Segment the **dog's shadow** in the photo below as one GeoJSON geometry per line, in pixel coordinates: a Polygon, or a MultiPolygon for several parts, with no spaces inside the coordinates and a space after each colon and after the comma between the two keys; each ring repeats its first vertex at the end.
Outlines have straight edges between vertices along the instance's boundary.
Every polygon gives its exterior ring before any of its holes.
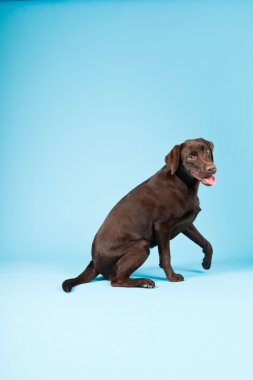
{"type": "MultiPolygon", "coordinates": [[[[253,257],[246,257],[239,260],[216,262],[213,263],[211,268],[207,271],[203,269],[197,269],[192,267],[197,265],[194,263],[188,264],[188,267],[184,266],[176,265],[174,267],[175,272],[183,274],[186,280],[192,278],[202,276],[206,274],[211,275],[217,275],[247,270],[253,270],[253,257]]],[[[160,281],[168,281],[164,272],[164,270],[158,266],[147,266],[141,267],[134,272],[131,276],[131,278],[147,278],[160,281]]],[[[100,274],[98,277],[90,282],[100,282],[106,279],[100,274]]]]}
{"type": "MultiPolygon", "coordinates": [[[[133,278],[137,277],[142,278],[147,278],[155,280],[164,281],[168,281],[165,274],[163,269],[162,268],[153,266],[154,267],[142,268],[138,269],[132,276],[133,278]]],[[[190,276],[191,277],[193,277],[197,275],[202,274],[206,271],[203,270],[193,269],[178,267],[180,266],[175,266],[174,270],[175,270],[176,273],[181,273],[183,274],[187,272],[190,276]]]]}
{"type": "MultiPolygon", "coordinates": [[[[197,269],[190,267],[194,264],[189,265],[189,267],[175,265],[174,269],[176,273],[180,273],[184,275],[186,280],[190,278],[202,276],[206,274],[211,275],[224,274],[241,271],[253,269],[253,257],[251,258],[247,258],[240,260],[228,261],[224,261],[216,263],[213,263],[211,268],[207,271],[203,269],[197,269]]],[[[158,266],[150,266],[148,267],[140,268],[135,271],[131,276],[133,278],[147,278],[160,281],[168,281],[165,274],[163,269],[158,266]]],[[[104,279],[101,275],[98,277],[92,281],[100,281],[104,279]]]]}
{"type": "MultiPolygon", "coordinates": [[[[226,261],[214,262],[209,270],[205,270],[201,268],[199,269],[192,268],[192,266],[197,264],[192,264],[187,267],[178,265],[179,266],[175,265],[174,269],[176,273],[180,273],[184,275],[186,279],[206,275],[204,274],[213,275],[217,275],[224,274],[241,271],[249,270],[253,270],[253,257],[247,257],[240,260],[226,261]]],[[[139,268],[131,277],[146,277],[151,279],[163,281],[167,281],[166,275],[163,270],[159,267],[152,266],[147,268],[139,268]]]]}

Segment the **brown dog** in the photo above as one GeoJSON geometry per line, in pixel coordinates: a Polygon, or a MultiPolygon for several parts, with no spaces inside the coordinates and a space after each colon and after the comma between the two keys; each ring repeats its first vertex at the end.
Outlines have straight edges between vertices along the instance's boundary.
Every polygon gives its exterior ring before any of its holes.
{"type": "Polygon", "coordinates": [[[206,185],[214,185],[216,168],[213,162],[213,143],[201,138],[188,140],[183,143],[175,146],[165,158],[166,165],[154,175],[135,188],[119,201],[110,212],[95,236],[92,246],[92,260],[87,267],[78,277],[64,281],[62,287],[65,292],[70,292],[72,287],[92,280],[99,274],[110,280],[112,286],[153,288],[155,284],[152,280],[144,278],[133,279],[129,276],[146,261],[150,248],[158,246],[160,262],[160,266],[164,269],[167,279],[173,282],[182,281],[184,276],[175,273],[171,265],[170,254],[170,240],[182,232],[202,248],[204,255],[202,265],[204,269],[209,269],[211,265],[212,253],[212,246],[199,232],[194,226],[193,223],[200,210],[197,193],[200,182],[206,185]]]}

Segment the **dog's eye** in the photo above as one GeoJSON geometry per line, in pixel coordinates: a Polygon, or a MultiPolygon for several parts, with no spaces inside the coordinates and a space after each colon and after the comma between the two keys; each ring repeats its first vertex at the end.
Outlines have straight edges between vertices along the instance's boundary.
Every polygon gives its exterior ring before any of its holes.
{"type": "Polygon", "coordinates": [[[196,160],[197,159],[197,155],[195,154],[189,154],[187,157],[188,160],[196,160]]]}
{"type": "Polygon", "coordinates": [[[210,154],[210,150],[208,150],[210,149],[206,150],[206,154],[210,154]]]}

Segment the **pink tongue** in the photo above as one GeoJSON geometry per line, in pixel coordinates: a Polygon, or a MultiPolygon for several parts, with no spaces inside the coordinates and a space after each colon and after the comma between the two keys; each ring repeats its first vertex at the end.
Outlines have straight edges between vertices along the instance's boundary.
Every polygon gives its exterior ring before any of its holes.
{"type": "Polygon", "coordinates": [[[202,181],[200,181],[204,184],[209,185],[214,185],[216,181],[215,177],[214,176],[210,176],[212,177],[202,179],[202,181]]]}

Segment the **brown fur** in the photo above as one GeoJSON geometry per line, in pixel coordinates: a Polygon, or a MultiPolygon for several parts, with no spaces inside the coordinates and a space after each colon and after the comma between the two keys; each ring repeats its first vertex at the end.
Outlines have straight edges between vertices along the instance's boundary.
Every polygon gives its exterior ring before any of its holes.
{"type": "Polygon", "coordinates": [[[212,176],[216,171],[213,161],[213,143],[200,138],[186,141],[182,144],[176,145],[165,158],[166,165],[160,170],[147,180],[132,190],[115,205],[96,234],[92,246],[92,260],[86,269],[78,277],[64,281],[63,290],[69,293],[73,286],[90,281],[99,274],[110,280],[112,286],[139,287],[155,287],[153,280],[143,278],[135,279],[130,278],[131,274],[144,263],[149,254],[150,248],[158,246],[160,263],[169,281],[175,282],[183,280],[183,275],[175,273],[171,265],[170,254],[170,240],[180,233],[184,234],[201,247],[204,253],[203,266],[207,270],[211,267],[212,251],[212,246],[198,231],[193,223],[200,210],[197,193],[200,179],[212,176]]]}

